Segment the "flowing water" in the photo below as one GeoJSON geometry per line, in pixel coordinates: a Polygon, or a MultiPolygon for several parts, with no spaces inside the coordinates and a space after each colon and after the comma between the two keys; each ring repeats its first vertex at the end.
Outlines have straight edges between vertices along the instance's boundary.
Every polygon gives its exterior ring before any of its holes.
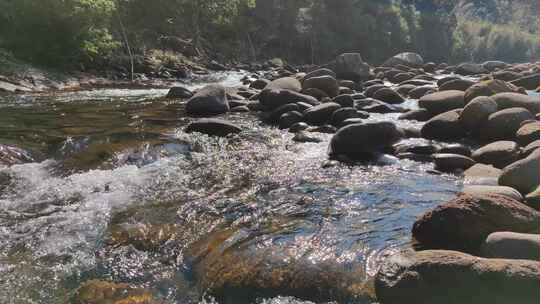
{"type": "MultiPolygon", "coordinates": [[[[293,135],[261,123],[255,114],[231,114],[223,116],[246,130],[233,137],[214,138],[199,134],[186,134],[182,130],[192,119],[184,115],[182,102],[162,99],[167,90],[95,90],[83,92],[9,97],[0,97],[0,143],[14,145],[32,152],[33,161],[0,169],[0,303],[66,303],[83,282],[93,279],[126,283],[145,288],[164,303],[193,303],[212,301],[223,303],[297,303],[307,300],[318,302],[364,302],[357,289],[372,276],[385,256],[410,244],[410,228],[417,216],[455,195],[463,185],[459,176],[432,174],[433,165],[404,160],[354,166],[339,165],[327,166],[327,148],[331,135],[315,133],[324,142],[303,144],[292,142],[293,135]]],[[[217,81],[230,85],[239,85],[242,72],[215,75],[217,81]]],[[[397,121],[395,113],[369,118],[397,121]]],[[[188,85],[193,88],[215,80],[205,79],[188,85]]],[[[415,101],[408,101],[407,106],[414,107],[415,101]]]]}

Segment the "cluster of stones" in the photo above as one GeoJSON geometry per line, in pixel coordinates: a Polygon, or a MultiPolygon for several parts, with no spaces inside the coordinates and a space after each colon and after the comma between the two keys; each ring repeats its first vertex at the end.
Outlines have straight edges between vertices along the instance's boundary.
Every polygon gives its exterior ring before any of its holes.
{"type": "MultiPolygon", "coordinates": [[[[418,251],[407,251],[390,258],[382,267],[376,278],[376,290],[380,303],[537,303],[535,289],[540,283],[540,236],[535,234],[540,230],[540,179],[540,99],[529,95],[527,91],[540,90],[540,65],[530,64],[513,65],[494,61],[478,64],[467,63],[456,66],[424,62],[418,54],[404,53],[391,58],[380,67],[370,68],[358,54],[342,54],[327,66],[310,69],[305,74],[288,67],[275,70],[271,79],[249,77],[245,79],[249,87],[227,88],[217,85],[207,86],[194,94],[178,89],[188,101],[185,110],[192,115],[213,115],[231,112],[257,112],[264,121],[297,134],[293,140],[305,142],[319,142],[310,132],[334,133],[328,150],[331,158],[349,162],[372,160],[383,154],[391,153],[400,158],[434,163],[436,170],[453,173],[463,173],[469,185],[459,197],[422,216],[414,225],[413,234],[418,251]],[[392,122],[365,122],[374,113],[401,113],[399,119],[423,122],[421,129],[402,129],[392,122]],[[418,99],[419,109],[408,111],[399,105],[409,99],[418,99]],[[410,137],[425,138],[428,143],[404,144],[399,141],[410,137]],[[436,75],[452,75],[441,78],[436,75]],[[469,146],[457,143],[469,142],[469,146]]],[[[204,118],[191,123],[185,131],[221,136],[242,132],[241,128],[225,120],[204,118]]]]}

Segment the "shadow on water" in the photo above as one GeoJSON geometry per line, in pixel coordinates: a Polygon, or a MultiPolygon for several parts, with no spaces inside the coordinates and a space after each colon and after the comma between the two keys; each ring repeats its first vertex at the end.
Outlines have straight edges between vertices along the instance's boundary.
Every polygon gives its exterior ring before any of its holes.
{"type": "Polygon", "coordinates": [[[199,134],[186,134],[182,130],[192,120],[183,116],[183,102],[163,100],[155,91],[141,99],[140,95],[100,98],[111,92],[96,91],[60,96],[40,96],[38,102],[22,105],[5,101],[0,111],[0,142],[17,145],[33,152],[39,161],[0,169],[0,286],[0,299],[14,299],[13,303],[64,303],[81,283],[90,279],[124,282],[145,288],[167,303],[194,303],[205,295],[221,303],[259,302],[264,303],[298,303],[302,300],[370,303],[370,281],[383,257],[410,243],[410,228],[418,215],[452,196],[461,186],[456,176],[428,174],[431,166],[405,160],[388,165],[336,166],[323,169],[330,135],[318,134],[323,143],[298,144],[293,142],[291,134],[263,125],[253,114],[231,114],[225,117],[241,126],[246,131],[228,138],[212,138],[199,134]]]}

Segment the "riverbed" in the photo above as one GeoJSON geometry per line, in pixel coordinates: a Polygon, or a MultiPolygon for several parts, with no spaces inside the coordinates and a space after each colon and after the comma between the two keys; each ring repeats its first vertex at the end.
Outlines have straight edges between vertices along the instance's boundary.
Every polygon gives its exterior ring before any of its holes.
{"type": "MultiPolygon", "coordinates": [[[[214,138],[200,134],[187,134],[183,130],[193,119],[184,114],[184,101],[164,99],[167,90],[104,89],[78,92],[0,97],[0,143],[18,146],[31,152],[33,162],[0,168],[0,303],[65,303],[82,283],[93,279],[127,283],[150,290],[155,297],[169,303],[227,302],[298,303],[305,301],[325,302],[329,301],[365,303],[363,299],[349,298],[351,286],[369,281],[385,257],[409,245],[412,224],[418,216],[454,196],[464,186],[460,176],[435,173],[431,164],[389,158],[386,162],[351,166],[328,163],[327,151],[331,135],[316,133],[322,143],[297,143],[292,140],[293,134],[262,123],[255,113],[233,113],[221,116],[244,128],[242,133],[224,138],[214,138]],[[304,282],[296,289],[283,287],[279,280],[292,277],[304,282]],[[309,286],[320,286],[320,290],[310,290],[309,286]],[[338,282],[340,287],[324,288],[338,282]]],[[[183,85],[195,89],[211,82],[219,82],[229,86],[239,85],[244,72],[219,74],[183,85]]],[[[412,122],[399,121],[396,114],[374,114],[369,120],[390,120],[401,126],[420,126],[412,122]]],[[[415,109],[416,101],[409,99],[403,106],[415,109]]]]}

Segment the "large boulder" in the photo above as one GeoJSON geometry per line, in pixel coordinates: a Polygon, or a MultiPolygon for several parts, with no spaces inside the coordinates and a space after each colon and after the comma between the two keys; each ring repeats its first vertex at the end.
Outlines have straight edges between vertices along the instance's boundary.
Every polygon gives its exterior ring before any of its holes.
{"type": "Polygon", "coordinates": [[[518,93],[500,93],[493,96],[492,95],[492,99],[498,104],[499,109],[503,109],[519,107],[526,108],[531,112],[535,114],[540,112],[540,98],[518,93]]]}
{"type": "Polygon", "coordinates": [[[326,75],[326,76],[311,77],[311,78],[305,80],[302,85],[304,89],[314,88],[319,89],[325,92],[330,97],[334,97],[338,96],[340,91],[338,82],[334,77],[326,75]]]}
{"type": "Polygon", "coordinates": [[[490,115],[498,111],[498,106],[496,102],[489,97],[478,97],[466,105],[460,115],[459,120],[464,129],[468,132],[473,133],[477,133],[479,127],[486,123],[490,115]]]}
{"type": "Polygon", "coordinates": [[[488,73],[489,71],[485,69],[482,65],[473,63],[463,63],[456,67],[456,73],[462,75],[468,76],[469,75],[476,75],[488,73]]]}
{"type": "Polygon", "coordinates": [[[351,124],[340,129],[332,138],[329,151],[330,155],[334,157],[342,155],[354,160],[358,160],[371,159],[375,156],[385,151],[385,149],[389,148],[403,137],[402,131],[397,128],[396,125],[390,122],[376,122],[374,123],[369,123],[351,124]]]}
{"type": "Polygon", "coordinates": [[[315,97],[288,90],[268,90],[264,89],[259,96],[259,100],[262,105],[270,110],[275,109],[281,106],[292,103],[304,103],[312,105],[316,105],[320,103],[318,101],[315,97]]]}
{"type": "Polygon", "coordinates": [[[428,110],[432,114],[436,115],[450,111],[455,109],[459,109],[465,107],[464,97],[465,93],[463,91],[452,90],[448,91],[438,92],[423,96],[419,101],[420,108],[424,108],[428,110]]]}
{"type": "Polygon", "coordinates": [[[512,141],[498,141],[493,143],[489,144],[478,149],[472,154],[472,157],[476,162],[485,164],[492,165],[497,168],[501,169],[516,161],[520,158],[521,149],[517,143],[512,141]]]}
{"type": "Polygon", "coordinates": [[[450,201],[421,216],[414,224],[412,231],[414,239],[418,242],[417,246],[423,249],[447,249],[473,253],[478,252],[483,242],[490,233],[501,231],[511,231],[523,233],[529,233],[540,229],[540,212],[515,200],[505,196],[491,194],[482,196],[462,194],[450,201]]]}
{"type": "Polygon", "coordinates": [[[335,111],[341,108],[339,104],[331,102],[327,103],[324,103],[320,105],[311,108],[307,110],[304,114],[304,121],[312,125],[319,125],[323,124],[328,121],[329,121],[335,111]]]}
{"type": "Polygon", "coordinates": [[[186,108],[186,112],[190,115],[217,115],[225,113],[229,111],[230,109],[228,101],[226,94],[226,89],[224,86],[217,84],[212,84],[198,90],[196,94],[187,101],[186,108]]]}
{"type": "Polygon", "coordinates": [[[499,61],[487,61],[483,63],[482,66],[489,71],[493,71],[497,69],[504,69],[510,66],[509,65],[509,64],[505,62],[499,61]]]}
{"type": "Polygon", "coordinates": [[[531,120],[535,118],[531,112],[524,108],[509,108],[497,112],[490,115],[479,131],[479,136],[484,139],[493,141],[494,140],[499,140],[514,139],[517,131],[519,130],[521,125],[524,121],[531,120]]]}
{"type": "Polygon", "coordinates": [[[485,259],[454,251],[431,250],[421,252],[407,251],[396,254],[387,259],[379,270],[375,278],[375,289],[378,302],[386,304],[507,304],[532,304],[538,302],[538,286],[540,286],[540,262],[521,260],[495,259],[485,259]]]}
{"type": "Polygon", "coordinates": [[[496,232],[489,235],[482,247],[482,255],[485,257],[492,258],[515,259],[540,261],[540,234],[529,234],[509,232],[496,232]]]}
{"type": "Polygon", "coordinates": [[[288,90],[296,92],[300,92],[302,89],[302,85],[299,80],[293,77],[282,77],[284,78],[279,78],[269,83],[264,89],[269,90],[288,90]]]}
{"type": "Polygon", "coordinates": [[[421,130],[422,137],[427,139],[448,140],[459,139],[465,136],[465,131],[462,127],[459,121],[460,116],[459,112],[454,110],[436,116],[431,119],[425,123],[421,130]]]}
{"type": "Polygon", "coordinates": [[[224,120],[218,119],[200,119],[188,125],[186,129],[186,133],[197,132],[206,134],[214,136],[226,136],[233,133],[238,133],[242,131],[242,129],[234,124],[230,122],[224,120]]]}
{"type": "Polygon", "coordinates": [[[388,67],[395,67],[399,65],[403,65],[405,66],[417,68],[421,67],[424,63],[423,59],[419,54],[410,52],[404,52],[406,53],[401,53],[394,56],[388,59],[383,65],[383,66],[388,67]]]}
{"type": "Polygon", "coordinates": [[[503,93],[521,93],[519,88],[507,82],[500,80],[486,80],[473,85],[466,90],[465,95],[465,103],[468,103],[477,97],[482,96],[492,96],[496,94],[503,93]]]}
{"type": "Polygon", "coordinates": [[[540,150],[536,150],[526,158],[516,162],[504,168],[499,180],[500,185],[512,187],[525,194],[532,192],[540,185],[540,150]]]}
{"type": "Polygon", "coordinates": [[[361,55],[358,53],[346,53],[338,56],[329,66],[337,73],[337,77],[344,79],[356,81],[368,79],[370,76],[370,68],[368,64],[363,61],[361,55]]]}
{"type": "Polygon", "coordinates": [[[523,87],[528,90],[534,90],[540,87],[540,73],[532,75],[531,75],[520,78],[511,82],[513,84],[519,87],[523,87]]]}
{"type": "Polygon", "coordinates": [[[540,121],[529,123],[528,123],[524,125],[517,131],[516,136],[517,139],[520,145],[525,146],[526,146],[535,141],[540,140],[540,121]]]}

